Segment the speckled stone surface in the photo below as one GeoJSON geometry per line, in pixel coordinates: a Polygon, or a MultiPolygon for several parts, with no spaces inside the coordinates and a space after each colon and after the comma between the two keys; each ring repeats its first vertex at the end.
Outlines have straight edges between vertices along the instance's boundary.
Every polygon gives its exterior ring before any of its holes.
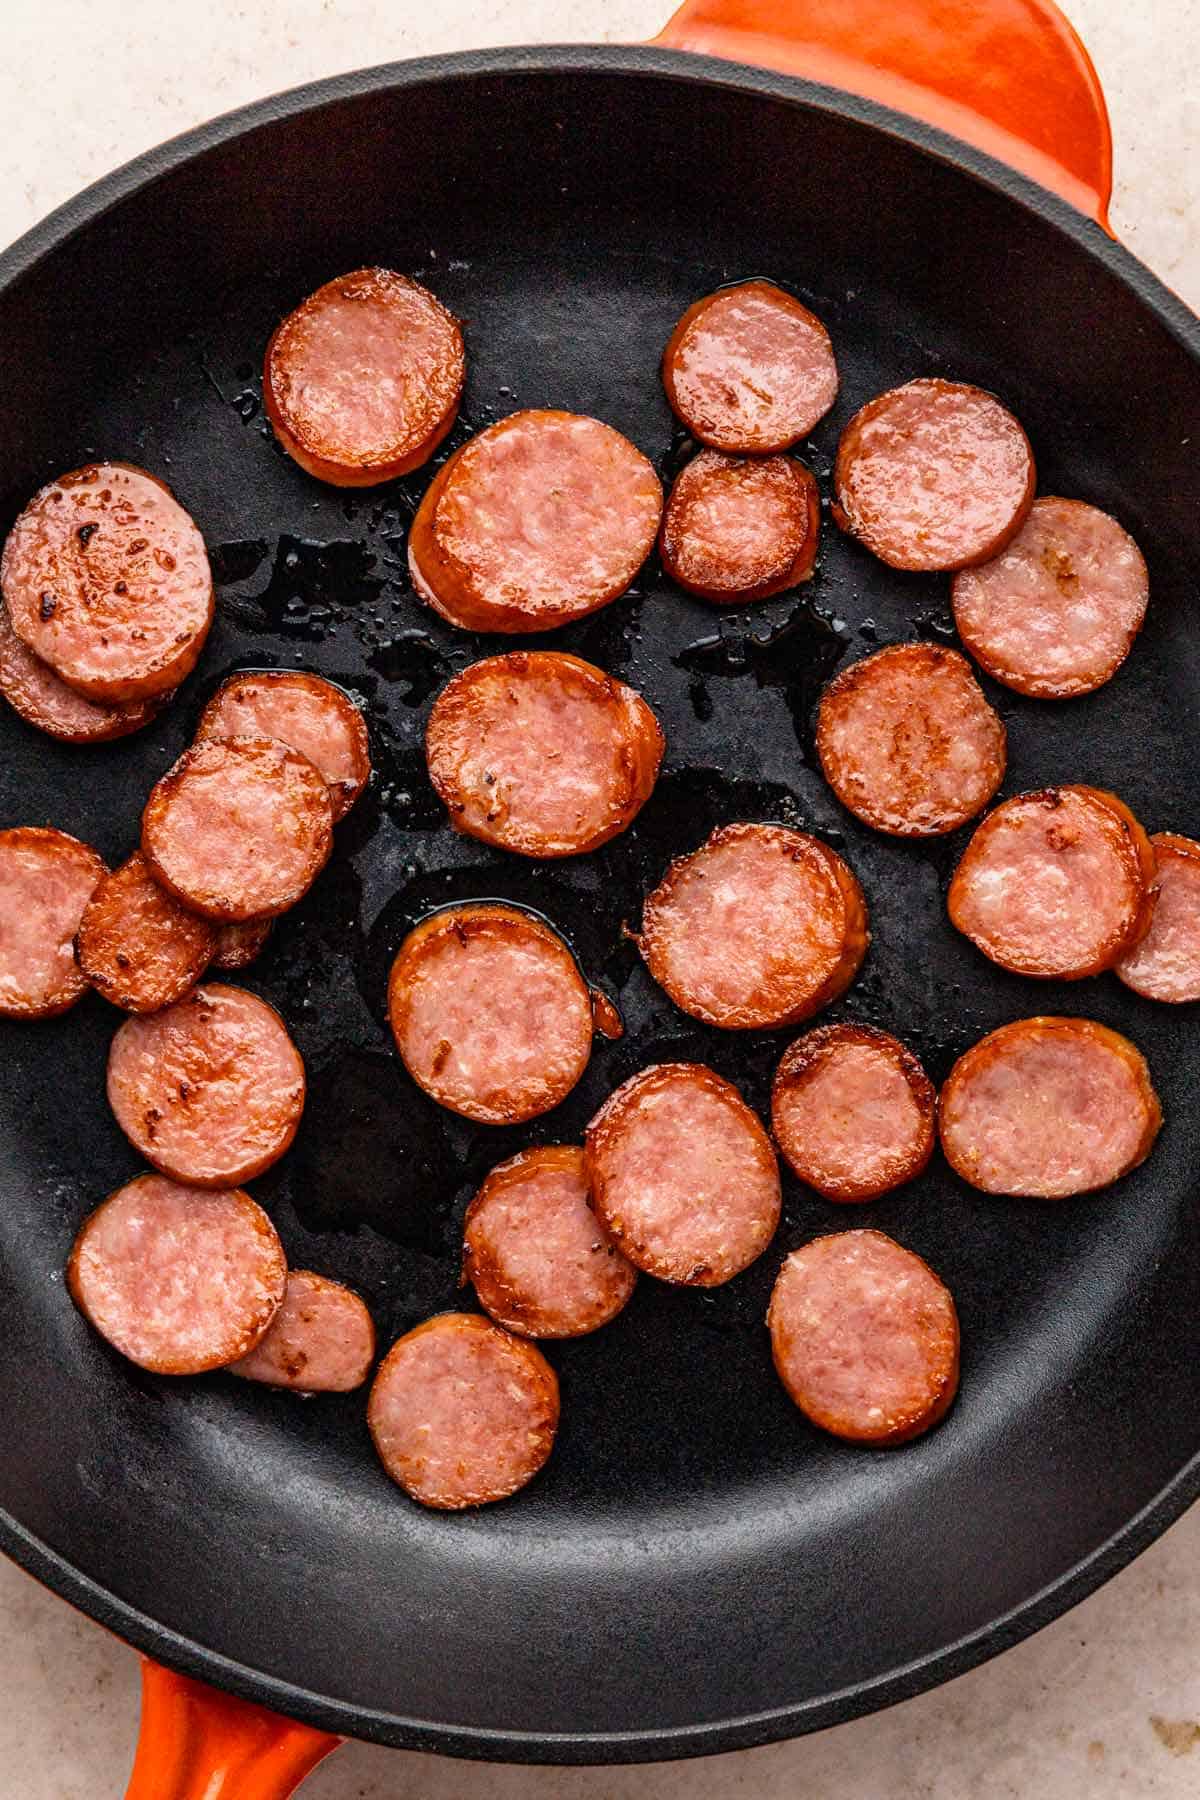
{"type": "MultiPolygon", "coordinates": [[[[1147,1800],[1192,1800],[1200,1788],[1200,1512],[1198,1508],[1112,1583],[1041,1634],[954,1683],[878,1715],[787,1745],[693,1763],[638,1769],[562,1771],[478,1766],[349,1745],[309,1778],[303,1800],[756,1800],[1147,1800]]],[[[7,242],[91,179],[156,142],[244,101],[318,76],[393,58],[492,43],[642,38],[661,28],[667,9],[655,0],[252,0],[185,7],[160,0],[125,0],[101,10],[83,0],[0,0],[0,242],[7,242]]],[[[1200,306],[1200,0],[1075,0],[1068,7],[1097,63],[1113,116],[1117,170],[1113,225],[1129,246],[1194,306],[1200,306]]],[[[0,1563],[0,1793],[7,1800],[101,1800],[124,1792],[137,1716],[137,1658],[10,1565],[0,1563]]]]}

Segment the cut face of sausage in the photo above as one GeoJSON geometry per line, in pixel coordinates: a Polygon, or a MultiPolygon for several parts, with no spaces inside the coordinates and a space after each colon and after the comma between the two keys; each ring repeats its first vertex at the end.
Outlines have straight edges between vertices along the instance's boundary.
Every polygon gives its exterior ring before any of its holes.
{"type": "Polygon", "coordinates": [[[84,1316],[123,1356],[154,1373],[181,1376],[213,1370],[249,1352],[267,1331],[283,1299],[287,1271],[284,1252],[270,1219],[242,1190],[208,1191],[176,1184],[157,1175],[143,1175],[120,1188],[87,1218],[76,1240],[67,1269],[70,1293],[84,1316]]]}
{"type": "Polygon", "coordinates": [[[596,1213],[631,1263],[648,1274],[673,1283],[706,1287],[723,1284],[749,1266],[766,1249],[779,1223],[781,1200],[778,1166],[767,1133],[735,1088],[706,1066],[691,1064],[660,1064],[634,1075],[613,1093],[586,1130],[586,1155],[596,1213]]]}
{"type": "Polygon", "coordinates": [[[627,1304],[636,1283],[636,1271],[612,1241],[590,1205],[591,1191],[584,1151],[574,1146],[545,1146],[523,1151],[491,1172],[469,1207],[465,1222],[463,1280],[472,1283],[480,1303],[496,1322],[519,1334],[537,1338],[567,1338],[587,1334],[608,1323],[627,1304]]]}
{"type": "Polygon", "coordinates": [[[959,1325],[953,1299],[944,1284],[922,1259],[879,1231],[860,1230],[819,1237],[787,1257],[773,1290],[768,1316],[775,1367],[791,1399],[817,1427],[849,1441],[877,1445],[899,1444],[921,1434],[942,1419],[956,1395],[959,1376],[959,1325]]]}
{"type": "Polygon", "coordinates": [[[799,1022],[840,996],[858,971],[869,941],[865,902],[857,880],[842,859],[826,845],[802,833],[774,825],[739,823],[718,828],[698,851],[675,861],[645,903],[639,949],[652,975],[681,1009],[704,1022],[730,1029],[758,1029],[799,1022]]]}
{"type": "Polygon", "coordinates": [[[651,464],[626,438],[599,420],[561,411],[521,411],[477,434],[446,463],[425,494],[409,535],[409,565],[416,591],[443,617],[466,630],[511,633],[535,632],[566,624],[597,610],[626,591],[653,546],[662,510],[662,487],[651,464]]]}
{"type": "Polygon", "coordinates": [[[478,1315],[447,1313],[432,1318],[400,1338],[381,1363],[369,1396],[367,1418],[375,1447],[388,1475],[419,1503],[440,1510],[459,1510],[504,1499],[526,1485],[548,1460],[559,1421],[559,1389],[554,1371],[533,1343],[513,1336],[478,1315]]]}
{"type": "Polygon", "coordinates": [[[1129,1039],[1095,1022],[1079,1018],[1038,1017],[1014,1022],[984,1037],[955,1063],[939,1097],[939,1126],[942,1148],[953,1169],[969,1184],[987,1193],[1053,1199],[1090,1192],[1115,1182],[1147,1158],[1163,1118],[1146,1062],[1129,1039]]]}
{"type": "Polygon", "coordinates": [[[371,773],[368,737],[362,713],[343,691],[321,677],[302,671],[270,671],[234,675],[224,682],[203,712],[195,739],[247,737],[276,740],[305,757],[321,774],[327,782],[334,823],[344,817],[362,792],[371,773]]]}
{"type": "Polygon", "coordinates": [[[216,929],[216,942],[210,965],[212,969],[228,972],[236,971],[253,963],[261,953],[271,932],[274,921],[270,919],[251,919],[244,921],[221,925],[216,929]]]}
{"type": "Polygon", "coordinates": [[[934,1148],[936,1092],[916,1057],[893,1036],[869,1026],[847,1024],[817,1028],[790,1046],[779,1065],[772,1090],[772,1122],[775,1139],[788,1163],[800,1179],[832,1201],[853,1202],[870,1200],[913,1179],[925,1169],[934,1148]]]}
{"type": "Polygon", "coordinates": [[[829,335],[821,321],[801,303],[770,282],[756,280],[721,289],[687,308],[663,352],[662,376],[670,406],[698,441],[722,451],[756,454],[784,450],[805,437],[832,406],[838,390],[838,374],[829,335]]]}
{"type": "Polygon", "coordinates": [[[74,957],[74,940],[84,909],[107,869],[95,851],[71,836],[51,828],[19,827],[0,832],[0,1015],[21,1018],[47,1017],[65,1012],[86,993],[88,984],[74,957]]]}
{"type": "Polygon", "coordinates": [[[922,837],[950,832],[983,809],[1001,784],[1006,768],[1006,731],[975,679],[965,658],[951,648],[923,643],[889,645],[848,668],[826,687],[819,706],[816,742],[824,774],[843,804],[869,826],[892,835],[922,837]]]}
{"type": "Polygon", "coordinates": [[[1124,984],[1148,999],[1176,1003],[1200,999],[1200,842],[1165,832],[1150,838],[1157,859],[1158,887],[1149,929],[1136,947],[1115,965],[1115,972],[1124,984]]]}
{"type": "Polygon", "coordinates": [[[1143,830],[1123,803],[1101,790],[1078,785],[1034,791],[1003,802],[977,828],[955,872],[948,894],[949,919],[991,960],[1016,973],[1041,978],[1078,979],[1110,968],[1145,935],[1151,916],[1156,878],[1154,851],[1143,830]]]}
{"type": "Polygon", "coordinates": [[[628,827],[653,790],[664,750],[664,737],[652,710],[635,691],[583,660],[560,652],[517,652],[481,661],[455,676],[435,701],[425,737],[430,778],[458,831],[526,856],[557,857],[592,851],[628,827]]]}
{"type": "Polygon", "coordinates": [[[987,561],[998,554],[1022,525],[1034,498],[1036,474],[1031,447],[1018,421],[989,393],[970,385],[933,378],[915,380],[878,396],[857,413],[841,434],[835,468],[834,521],[892,567],[917,571],[952,570],[987,561]]]}
{"type": "Polygon", "coordinates": [[[577,1084],[590,1058],[593,1029],[591,996],[571,952],[553,930],[531,914],[504,905],[481,903],[445,909],[422,922],[406,937],[391,969],[388,998],[390,1024],[401,1056],[412,1078],[441,1105],[483,1124],[517,1123],[551,1110],[577,1084]]]}
{"type": "Polygon", "coordinates": [[[189,749],[154,787],[142,816],[142,848],[156,878],[192,910],[219,921],[259,920],[285,911],[302,897],[326,863],[332,849],[332,811],[326,780],[306,757],[272,739],[207,739],[189,749]]]}
{"type": "Polygon", "coordinates": [[[172,697],[169,691],[146,700],[108,706],[89,701],[66,683],[15,635],[5,607],[0,602],[0,694],[27,724],[61,741],[82,744],[109,741],[129,735],[149,723],[172,697]]]}
{"type": "Polygon", "coordinates": [[[1110,679],[1127,656],[1144,621],[1149,595],[1147,567],[1136,543],[1111,516],[1078,500],[1047,497],[1036,500],[1022,527],[997,558],[955,576],[952,589],[956,626],[967,649],[993,678],[1028,696],[1059,699],[1092,692],[1110,679]]]}
{"type": "Polygon", "coordinates": [[[368,486],[388,481],[423,464],[454,425],[465,375],[465,353],[460,325],[432,293],[411,279],[384,268],[364,268],[327,282],[279,324],[266,350],[263,391],[266,410],[279,442],[302,468],[322,481],[343,486],[368,486]]]}
{"type": "Polygon", "coordinates": [[[147,1162],[175,1180],[206,1188],[232,1186],[262,1173],[283,1155],[294,1139],[305,1101],[305,1072],[302,1060],[276,1010],[246,990],[222,984],[205,984],[162,1012],[126,1020],[113,1038],[108,1063],[107,1096],[118,1125],[147,1162]]]}
{"type": "Polygon", "coordinates": [[[310,1271],[289,1271],[283,1300],[266,1333],[252,1350],[231,1364],[229,1372],[243,1378],[304,1393],[353,1391],[365,1382],[375,1355],[375,1332],[370,1313],[358,1293],[338,1282],[310,1271]]]}
{"type": "Polygon", "coordinates": [[[87,699],[108,705],[147,699],[175,688],[194,669],[212,622],[214,602],[210,568],[201,533],[164,484],[141,469],[122,463],[101,463],[72,472],[41,489],[15,522],[0,561],[0,584],[13,629],[30,650],[87,699]]]}
{"type": "Polygon", "coordinates": [[[682,588],[720,605],[756,601],[795,586],[811,576],[818,548],[820,515],[817,483],[810,472],[791,457],[743,458],[708,450],[691,459],[676,479],[665,510],[659,545],[665,570],[682,588]]]}
{"type": "Polygon", "coordinates": [[[218,935],[214,926],[188,911],[156,882],[140,852],[135,854],[100,880],[81,916],[75,947],[79,965],[88,981],[115,1005],[134,1013],[152,1013],[180,998],[194,986],[209,965],[218,935]]]}

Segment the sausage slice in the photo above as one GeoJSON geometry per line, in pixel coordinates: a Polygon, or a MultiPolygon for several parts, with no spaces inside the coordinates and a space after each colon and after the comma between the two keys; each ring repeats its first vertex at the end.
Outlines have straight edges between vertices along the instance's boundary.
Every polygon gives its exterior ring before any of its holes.
{"type": "Polygon", "coordinates": [[[758,454],[786,449],[807,435],[832,406],[838,390],[838,373],[829,334],[819,319],[792,296],[767,281],[755,280],[722,289],[689,306],[666,345],[662,366],[663,381],[671,407],[696,440],[722,451],[758,454]]]}
{"type": "Polygon", "coordinates": [[[733,1086],[708,1068],[697,1064],[659,1064],[636,1073],[612,1094],[586,1129],[586,1156],[596,1213],[631,1263],[646,1273],[673,1283],[708,1287],[723,1284],[749,1266],[766,1249],[780,1221],[781,1193],[777,1160],[764,1128],[733,1086]]]}
{"type": "Polygon", "coordinates": [[[664,750],[663,732],[648,704],[629,687],[579,658],[557,651],[518,652],[483,660],[457,674],[436,698],[426,731],[426,751],[430,778],[456,829],[485,842],[531,857],[559,857],[592,851],[628,827],[653,790],[664,750]]]}
{"type": "Polygon", "coordinates": [[[527,1149],[492,1170],[471,1203],[465,1219],[463,1280],[472,1284],[480,1303],[496,1322],[517,1334],[537,1338],[565,1338],[585,1335],[610,1322],[631,1298],[637,1273],[612,1240],[594,1212],[584,1150],[555,1144],[527,1149]]]}
{"type": "Polygon", "coordinates": [[[934,1148],[936,1093],[917,1058],[898,1039],[868,1025],[844,1024],[817,1028],[791,1045],[780,1062],[772,1089],[772,1127],[777,1144],[796,1176],[830,1200],[842,1202],[868,1201],[911,1180],[925,1170],[934,1148]]]}
{"type": "Polygon", "coordinates": [[[1124,984],[1148,999],[1176,1003],[1200,999],[1200,842],[1174,834],[1160,833],[1150,838],[1157,860],[1158,886],[1149,929],[1140,942],[1115,965],[1115,972],[1124,984]]]}
{"type": "Polygon", "coordinates": [[[196,984],[211,961],[218,934],[213,924],[189,912],[156,882],[143,856],[136,852],[114,871],[103,876],[82,913],[75,944],[76,957],[87,980],[115,1005],[134,1013],[152,1013],[180,998],[196,984]]]}
{"type": "Polygon", "coordinates": [[[1075,980],[1111,968],[1144,936],[1150,923],[1155,889],[1155,854],[1148,837],[1131,813],[1115,796],[1088,786],[1072,785],[1022,794],[1002,803],[977,827],[951,881],[948,896],[949,919],[991,960],[1020,975],[1075,980]]]}
{"type": "Polygon", "coordinates": [[[268,1330],[283,1300],[287,1275],[284,1251],[269,1217],[246,1193],[236,1189],[212,1191],[178,1185],[157,1175],[143,1175],[115,1191],[84,1221],[66,1270],[70,1294],[85,1317],[124,1357],[155,1373],[180,1376],[211,1371],[249,1352],[268,1330]]]}
{"type": "Polygon", "coordinates": [[[304,895],[328,859],[332,846],[332,809],[326,781],[308,758],[269,738],[206,739],[185,752],[153,789],[143,813],[141,848],[156,878],[192,910],[221,921],[259,920],[286,911],[304,895]]]}
{"type": "Polygon", "coordinates": [[[810,471],[791,457],[745,458],[706,449],[690,461],[677,477],[668,499],[660,535],[660,551],[666,572],[684,589],[722,606],[759,600],[793,587],[811,577],[818,547],[820,514],[818,486],[810,471]]]}
{"type": "Polygon", "coordinates": [[[273,919],[253,919],[221,925],[216,929],[216,942],[210,966],[216,970],[230,972],[249,966],[260,956],[273,927],[273,919]]]}
{"type": "Polygon", "coordinates": [[[204,984],[177,1003],[153,1015],[128,1018],[117,1031],[110,1048],[107,1079],[108,1100],[120,1128],[147,1161],[174,1180],[205,1188],[230,1187],[262,1173],[283,1155],[295,1136],[305,1101],[305,1066],[276,1010],[246,990],[222,984],[204,984]]]}
{"type": "Polygon", "coordinates": [[[730,1029],[759,1029],[800,1022],[838,997],[851,984],[869,943],[865,897],[851,870],[833,850],[813,837],[780,826],[738,823],[718,828],[698,850],[673,862],[660,885],[646,898],[639,948],[651,974],[681,1009],[707,1023],[730,1029]]]}
{"type": "Polygon", "coordinates": [[[459,1510],[504,1499],[526,1485],[543,1466],[553,1446],[559,1419],[559,1392],[556,1374],[535,1345],[474,1314],[446,1313],[433,1317],[399,1339],[381,1363],[369,1396],[367,1418],[374,1445],[388,1475],[416,1501],[438,1510],[459,1510]]]}
{"type": "Polygon", "coordinates": [[[1046,497],[1037,499],[1019,531],[995,559],[956,575],[951,588],[956,625],[963,644],[992,677],[1017,691],[1035,697],[1061,699],[1092,692],[1111,679],[1128,654],[1145,618],[1149,594],[1148,574],[1142,554],[1131,536],[1111,516],[1079,500],[1046,497]]]}
{"type": "Polygon", "coordinates": [[[466,630],[515,634],[545,631],[596,611],[626,591],[654,545],[662,509],[662,488],[651,463],[625,437],[597,419],[559,411],[521,411],[479,433],[449,459],[426,492],[409,534],[408,559],[414,587],[426,602],[451,623],[466,630]]]}
{"type": "Polygon", "coordinates": [[[88,984],[74,957],[74,939],[84,910],[99,881],[107,874],[106,866],[94,850],[67,834],[51,828],[19,827],[0,832],[0,1015],[21,1018],[47,1017],[65,1012],[86,993],[88,984]]]}
{"type": "Polygon", "coordinates": [[[1032,505],[1037,479],[1032,451],[1021,425],[993,395],[967,384],[931,378],[915,380],[876,397],[853,417],[840,438],[835,469],[834,521],[894,568],[917,571],[952,570],[987,561],[998,554],[1021,527],[1032,505]]]}
{"type": "Polygon", "coordinates": [[[405,939],[391,969],[388,994],[389,1019],[400,1055],[413,1080],[443,1106],[483,1124],[522,1123],[557,1106],[580,1079],[590,1058],[593,1024],[590,992],[568,947],[548,925],[526,911],[496,903],[477,903],[445,909],[424,920],[405,939]]]}
{"type": "Polygon", "coordinates": [[[304,671],[270,671],[237,674],[224,681],[202,713],[195,739],[273,738],[306,758],[326,779],[334,823],[346,815],[361,793],[372,771],[366,725],[360,710],[340,688],[321,677],[304,671]]]}
{"type": "Polygon", "coordinates": [[[955,1063],[939,1097],[939,1131],[943,1150],[954,1171],[974,1187],[988,1193],[1051,1199],[1086,1193],[1112,1184],[1147,1158],[1161,1125],[1162,1113],[1144,1057],[1128,1039],[1099,1023],[1079,1018],[1037,1017],[1013,1022],[985,1036],[955,1063]]]}
{"type": "Polygon", "coordinates": [[[358,1293],[340,1283],[310,1271],[289,1271],[283,1300],[267,1331],[254,1348],[229,1365],[232,1374],[267,1385],[291,1389],[303,1393],[353,1391],[365,1382],[375,1355],[375,1333],[371,1315],[358,1293]]]}
{"type": "Polygon", "coordinates": [[[423,464],[451,429],[457,414],[465,373],[465,354],[460,324],[428,290],[406,276],[384,268],[362,268],[324,284],[278,325],[267,347],[262,391],[267,415],[282,446],[302,468],[320,480],[339,486],[368,486],[388,481],[423,464]]]}
{"type": "Polygon", "coordinates": [[[0,602],[0,694],[27,724],[61,741],[82,744],[108,741],[129,735],[149,723],[172,697],[170,691],[148,699],[107,706],[88,700],[62,680],[49,665],[41,661],[14,633],[6,608],[0,602]]]}
{"type": "Polygon", "coordinates": [[[922,1434],[945,1416],[958,1388],[960,1336],[956,1308],[947,1287],[922,1259],[877,1230],[858,1230],[819,1237],[787,1257],[772,1292],[768,1321],[776,1370],[791,1399],[816,1426],[848,1441],[877,1445],[899,1444],[922,1434]]]}
{"type": "Polygon", "coordinates": [[[125,463],[99,463],[68,473],[40,490],[14,524],[0,560],[0,585],[13,629],[30,650],[87,699],[108,705],[152,698],[178,686],[196,665],[214,616],[212,575],[200,530],[163,483],[148,473],[125,463]]]}

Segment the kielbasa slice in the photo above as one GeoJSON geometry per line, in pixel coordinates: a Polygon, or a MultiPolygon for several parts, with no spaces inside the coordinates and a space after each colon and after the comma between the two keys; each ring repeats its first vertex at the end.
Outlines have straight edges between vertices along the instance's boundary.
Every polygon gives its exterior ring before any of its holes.
{"type": "Polygon", "coordinates": [[[0,694],[26,723],[58,740],[78,744],[104,742],[127,736],[148,724],[172,697],[171,691],[148,699],[107,706],[89,700],[72,688],[32,652],[13,631],[6,608],[0,602],[0,694]]]}
{"type": "Polygon", "coordinates": [[[465,374],[465,352],[460,324],[430,291],[406,276],[384,268],[362,268],[324,284],[278,325],[267,347],[262,390],[266,411],[279,442],[300,466],[320,480],[339,486],[368,486],[388,481],[425,463],[450,430],[457,415],[465,374]]]}
{"type": "Polygon", "coordinates": [[[388,1475],[419,1503],[440,1510],[459,1510],[504,1499],[526,1485],[544,1465],[552,1449],[559,1421],[559,1389],[555,1372],[535,1345],[474,1314],[446,1313],[433,1317],[398,1339],[380,1365],[369,1395],[367,1420],[375,1448],[388,1475]]]}
{"type": "Polygon", "coordinates": [[[1147,1158],[1161,1125],[1163,1115],[1144,1057],[1126,1037],[1092,1020],[1063,1017],[1037,1017],[1013,1022],[985,1036],[955,1063],[939,1097],[939,1130],[943,1151],[956,1174],[986,1193],[1052,1199],[1090,1192],[1111,1185],[1147,1158]]]}
{"type": "Polygon", "coordinates": [[[156,878],[194,912],[222,921],[258,920],[285,912],[305,894],[328,859],[332,846],[332,811],[328,787],[319,770],[304,756],[271,738],[206,739],[185,752],[153,788],[143,813],[141,848],[156,878]]]}
{"type": "Polygon", "coordinates": [[[818,549],[820,516],[818,487],[812,473],[791,457],[745,458],[708,450],[694,457],[677,476],[666,505],[660,537],[660,551],[666,572],[685,590],[722,606],[759,600],[793,587],[811,577],[818,549]]]}
{"type": "Polygon", "coordinates": [[[267,1332],[283,1300],[287,1271],[283,1249],[269,1217],[244,1191],[189,1188],[157,1175],[142,1175],[117,1190],[88,1217],[76,1240],[66,1272],[71,1295],[84,1316],[123,1356],[154,1373],[181,1376],[211,1371],[251,1351],[267,1332]]]}
{"type": "Polygon", "coordinates": [[[137,852],[100,880],[81,916],[75,946],[77,961],[88,981],[115,1005],[134,1013],[151,1013],[181,998],[196,984],[211,961],[218,934],[212,923],[191,913],[156,882],[143,856],[137,852]]]}
{"type": "Polygon", "coordinates": [[[977,827],[951,881],[947,899],[950,921],[995,963],[1016,973],[1039,978],[1079,979],[1113,967],[1146,933],[1152,913],[1156,878],[1154,849],[1141,826],[1117,797],[1089,786],[1071,785],[1022,794],[1002,803],[977,827]]]}
{"type": "Polygon", "coordinates": [[[725,452],[760,454],[784,450],[806,436],[831,407],[838,391],[838,374],[830,337],[822,322],[799,301],[768,281],[754,280],[722,289],[692,304],[683,314],[665,348],[661,372],[669,404],[690,433],[700,442],[725,452]]]}
{"type": "Polygon", "coordinates": [[[593,1021],[590,992],[567,945],[545,922],[519,909],[494,902],[450,907],[424,920],[405,939],[391,969],[388,993],[389,1020],[400,1055],[412,1078],[443,1107],[485,1124],[517,1123],[544,1113],[560,1103],[580,1079],[590,1059],[593,1021]]]}
{"type": "Polygon", "coordinates": [[[430,778],[456,829],[481,840],[527,856],[559,857],[592,851],[628,827],[653,790],[664,751],[663,733],[649,705],[629,687],[579,658],[557,651],[518,652],[483,660],[457,674],[436,699],[426,730],[426,749],[430,778]]]}
{"type": "Polygon", "coordinates": [[[851,1023],[816,1028],[790,1046],[781,1060],[773,1084],[771,1108],[774,1138],[797,1177],[829,1199],[840,1202],[868,1201],[911,1180],[927,1167],[935,1142],[936,1093],[917,1058],[899,1040],[874,1027],[851,1023]]]}
{"type": "Polygon", "coordinates": [[[99,463],[68,473],[40,490],[14,524],[0,560],[0,585],[14,632],[30,650],[87,699],[106,705],[149,699],[177,687],[196,665],[215,613],[212,579],[203,539],[192,519],[158,478],[127,463],[99,463]]]}
{"type": "Polygon", "coordinates": [[[527,1149],[492,1170],[469,1206],[464,1227],[463,1281],[471,1283],[482,1306],[497,1323],[518,1334],[536,1338],[567,1338],[588,1334],[611,1321],[631,1298],[637,1271],[621,1253],[594,1212],[584,1150],[574,1146],[551,1145],[527,1149]]]}
{"type": "Polygon", "coordinates": [[[283,1300],[268,1329],[256,1346],[229,1366],[229,1372],[243,1378],[304,1393],[353,1391],[365,1382],[375,1355],[375,1332],[370,1313],[359,1295],[343,1284],[310,1271],[290,1270],[283,1300]]]}
{"type": "Polygon", "coordinates": [[[147,1162],[177,1181],[205,1188],[231,1187],[262,1173],[283,1155],[295,1136],[305,1101],[305,1066],[277,1011],[245,989],[210,982],[159,1013],[125,1020],[109,1048],[107,1096],[118,1125],[147,1162]]]}
{"type": "Polygon", "coordinates": [[[303,671],[261,671],[236,674],[223,682],[201,716],[195,739],[247,737],[276,740],[308,759],[327,782],[334,823],[346,816],[370,778],[371,764],[366,725],[361,711],[339,687],[319,676],[303,671]]]}
{"type": "Polygon", "coordinates": [[[706,1287],[723,1284],[749,1266],[766,1249],[780,1221],[781,1193],[777,1161],[768,1136],[735,1087],[704,1065],[656,1064],[634,1075],[613,1093],[586,1129],[586,1156],[596,1214],[631,1263],[648,1274],[673,1283],[706,1287]]]}
{"type": "Polygon", "coordinates": [[[819,1237],[791,1254],[784,1263],[771,1296],[768,1319],[775,1368],[790,1397],[813,1424],[848,1441],[875,1445],[899,1444],[920,1435],[941,1420],[955,1397],[959,1381],[960,1330],[953,1298],[940,1279],[920,1257],[877,1230],[858,1230],[819,1237]]]}
{"type": "Polygon", "coordinates": [[[1006,732],[1003,724],[984,696],[965,658],[953,649],[925,642],[889,645],[847,668],[826,687],[819,705],[816,744],[824,775],[843,804],[867,825],[894,836],[925,837],[950,832],[983,809],[1002,783],[1006,765],[1006,732]]]}
{"type": "Polygon", "coordinates": [[[999,553],[1021,527],[1034,499],[1036,473],[1032,451],[1020,423],[993,395],[967,384],[925,377],[891,390],[870,401],[851,420],[840,438],[835,467],[834,521],[886,563],[906,571],[954,570],[986,561],[999,553]]]}
{"type": "Polygon", "coordinates": [[[236,971],[253,963],[261,953],[273,928],[273,918],[248,920],[220,925],[216,931],[216,942],[210,965],[212,969],[227,972],[236,971]]]}
{"type": "Polygon", "coordinates": [[[1077,499],[1038,498],[1018,532],[995,559],[955,575],[952,588],[955,622],[964,646],[993,678],[1022,694],[1059,700],[1091,692],[1111,679],[1128,654],[1145,618],[1149,595],[1148,571],[1137,544],[1113,517],[1077,499]]]}
{"type": "Polygon", "coordinates": [[[1146,998],[1175,1004],[1200,999],[1200,842],[1171,833],[1154,834],[1150,840],[1157,859],[1158,886],[1149,929],[1140,942],[1115,965],[1115,972],[1123,983],[1146,998]]]}
{"type": "Polygon", "coordinates": [[[96,852],[78,840],[53,828],[21,827],[0,831],[0,1015],[27,1019],[53,1016],[69,1010],[86,992],[89,985],[74,956],[74,940],[84,909],[108,869],[96,852]]]}
{"type": "Polygon", "coordinates": [[[593,613],[626,591],[654,545],[662,510],[662,487],[650,461],[616,430],[596,419],[559,411],[521,411],[480,432],[450,458],[430,485],[413,522],[407,553],[416,592],[442,617],[466,630],[515,634],[544,631],[593,613]]]}
{"type": "Polygon", "coordinates": [[[865,897],[852,871],[831,848],[806,834],[776,825],[738,823],[718,828],[698,850],[673,862],[660,885],[646,899],[638,947],[653,977],[682,1010],[707,1023],[729,1029],[760,1029],[800,1022],[838,997],[851,984],[869,943],[865,897]]]}

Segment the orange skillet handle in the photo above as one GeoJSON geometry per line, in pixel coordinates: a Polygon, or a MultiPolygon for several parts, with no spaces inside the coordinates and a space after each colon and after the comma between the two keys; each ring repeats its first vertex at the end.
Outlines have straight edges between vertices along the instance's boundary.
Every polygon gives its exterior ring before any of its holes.
{"type": "Polygon", "coordinates": [[[767,67],[866,96],[966,140],[1054,191],[1107,229],[1112,179],[1111,136],[1106,106],[1094,67],[1078,36],[1052,0],[684,0],[656,43],[767,67]]]}
{"type": "Polygon", "coordinates": [[[341,1743],[339,1738],[286,1719],[144,1660],[141,1728],[136,1757],[126,1800],[287,1800],[316,1765],[341,1743]]]}

